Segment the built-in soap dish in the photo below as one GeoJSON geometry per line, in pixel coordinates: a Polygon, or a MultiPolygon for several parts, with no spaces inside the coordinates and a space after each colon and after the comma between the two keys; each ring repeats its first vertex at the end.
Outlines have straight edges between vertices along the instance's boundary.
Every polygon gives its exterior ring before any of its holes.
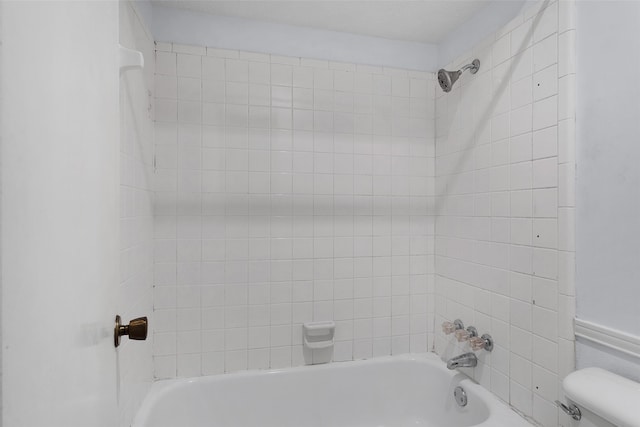
{"type": "Polygon", "coordinates": [[[334,344],[335,322],[331,321],[320,321],[318,322],[309,322],[303,324],[304,342],[305,347],[312,350],[319,350],[331,348],[334,344]]]}
{"type": "Polygon", "coordinates": [[[144,58],[142,53],[136,50],[130,49],[121,45],[119,46],[120,68],[120,74],[127,70],[134,69],[144,69],[144,58]]]}

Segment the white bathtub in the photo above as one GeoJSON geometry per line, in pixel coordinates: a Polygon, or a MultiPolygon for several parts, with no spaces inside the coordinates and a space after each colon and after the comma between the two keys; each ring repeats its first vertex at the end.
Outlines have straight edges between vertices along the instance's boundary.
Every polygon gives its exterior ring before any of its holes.
{"type": "Polygon", "coordinates": [[[410,426],[451,427],[485,426],[498,427],[531,427],[531,425],[494,396],[462,374],[449,371],[435,354],[424,354],[387,357],[363,361],[345,362],[268,371],[256,371],[207,377],[161,381],[154,384],[135,419],[132,427],[383,427],[406,427],[410,426]],[[467,407],[459,407],[454,400],[453,391],[460,384],[468,395],[467,407]]]}

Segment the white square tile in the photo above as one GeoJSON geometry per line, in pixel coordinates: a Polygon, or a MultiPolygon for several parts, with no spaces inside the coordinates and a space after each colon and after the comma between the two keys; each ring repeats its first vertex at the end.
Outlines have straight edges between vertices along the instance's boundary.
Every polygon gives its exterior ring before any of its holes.
{"type": "Polygon", "coordinates": [[[523,358],[517,355],[512,353],[510,360],[510,379],[515,382],[520,386],[528,390],[530,390],[532,386],[532,365],[530,361],[523,358]]]}
{"type": "Polygon", "coordinates": [[[316,89],[329,90],[333,90],[333,71],[326,69],[320,69],[316,68],[314,71],[314,88],[316,89]]]}
{"type": "Polygon", "coordinates": [[[547,189],[533,190],[533,216],[540,218],[548,217],[550,218],[557,217],[558,211],[558,190],[554,188],[547,189]]]}
{"type": "Polygon", "coordinates": [[[377,95],[391,95],[391,77],[383,75],[373,75],[373,93],[377,95]]]}
{"type": "Polygon", "coordinates": [[[554,2],[547,7],[535,18],[537,22],[534,28],[533,41],[537,42],[557,32],[558,32],[558,3],[554,2]]]}
{"type": "Polygon", "coordinates": [[[334,83],[334,90],[339,91],[348,92],[352,92],[354,89],[354,73],[351,71],[340,71],[336,70],[333,75],[334,83]]]}
{"type": "Polygon", "coordinates": [[[197,101],[201,101],[202,95],[202,87],[200,79],[193,78],[179,77],[177,80],[177,98],[181,100],[197,101]]]}
{"type": "Polygon", "coordinates": [[[533,133],[533,158],[536,159],[555,156],[558,156],[558,130],[556,126],[552,126],[533,133]]]}
{"type": "Polygon", "coordinates": [[[293,87],[309,88],[313,88],[313,68],[303,67],[295,67],[292,72],[293,87]]]}
{"type": "Polygon", "coordinates": [[[533,188],[540,188],[557,187],[558,183],[558,172],[557,157],[552,157],[547,159],[535,160],[533,163],[533,188]]]}
{"type": "Polygon", "coordinates": [[[201,58],[202,70],[201,75],[202,79],[211,79],[219,81],[224,81],[226,76],[225,69],[225,63],[224,59],[220,58],[206,56],[201,58]]]}
{"type": "Polygon", "coordinates": [[[515,136],[529,132],[531,132],[532,128],[532,120],[534,120],[532,114],[532,106],[529,104],[518,109],[511,111],[510,118],[511,126],[510,135],[515,136]]]}
{"type": "Polygon", "coordinates": [[[229,59],[225,59],[225,70],[226,80],[229,82],[236,82],[245,83],[249,81],[249,66],[248,61],[243,60],[229,59]]]}
{"type": "Polygon", "coordinates": [[[248,80],[252,83],[267,84],[271,83],[270,65],[265,62],[249,62],[248,80]]]}
{"type": "Polygon", "coordinates": [[[542,70],[558,62],[558,37],[554,34],[533,45],[533,70],[538,71],[542,70]]]}
{"type": "Polygon", "coordinates": [[[516,109],[524,106],[531,103],[533,100],[533,91],[532,80],[531,76],[528,76],[515,82],[511,84],[511,108],[516,109]]]}
{"type": "Polygon", "coordinates": [[[532,180],[532,162],[522,162],[510,165],[510,182],[512,190],[521,190],[531,188],[532,180]]]}
{"type": "Polygon", "coordinates": [[[550,248],[554,249],[558,249],[558,220],[550,218],[548,219],[534,219],[533,224],[533,246],[550,248]]]}
{"type": "Polygon", "coordinates": [[[510,36],[507,34],[499,39],[495,42],[492,48],[492,63],[494,66],[500,64],[509,58],[511,54],[510,40],[510,36]]]}
{"type": "Polygon", "coordinates": [[[532,240],[531,236],[532,230],[532,223],[531,219],[523,218],[512,218],[510,226],[511,230],[511,243],[521,245],[531,245],[532,240]]]}
{"type": "Polygon", "coordinates": [[[532,271],[534,275],[551,279],[557,279],[558,275],[558,270],[557,251],[549,249],[533,249],[532,266],[532,271]]]}
{"type": "Polygon", "coordinates": [[[171,75],[175,76],[177,73],[177,57],[175,53],[163,52],[158,51],[156,54],[156,73],[158,74],[171,75]]]}
{"type": "Polygon", "coordinates": [[[248,104],[249,94],[249,88],[247,83],[243,83],[227,82],[225,90],[225,98],[227,104],[237,104],[244,105],[248,104]]]}
{"type": "Polygon", "coordinates": [[[533,74],[533,96],[535,101],[543,99],[558,93],[558,68],[555,64],[533,74]]]}
{"type": "Polygon", "coordinates": [[[177,80],[175,76],[169,75],[164,75],[156,74],[155,79],[155,93],[156,97],[161,98],[177,99],[177,80]]]}
{"type": "Polygon", "coordinates": [[[522,53],[520,53],[514,56],[512,60],[512,77],[513,81],[518,81],[521,79],[532,75],[533,69],[533,47],[525,49],[522,53]]]}
{"type": "Polygon", "coordinates": [[[177,358],[175,355],[165,356],[154,355],[154,377],[158,379],[162,379],[175,378],[177,371],[177,358]]]}
{"type": "Polygon", "coordinates": [[[532,20],[528,20],[513,29],[511,33],[511,55],[514,55],[522,51],[531,46],[533,38],[532,35],[533,35],[532,20]]]}
{"type": "Polygon", "coordinates": [[[202,77],[202,71],[201,56],[197,55],[183,54],[178,53],[177,56],[177,65],[176,72],[178,76],[198,78],[202,77]]]}

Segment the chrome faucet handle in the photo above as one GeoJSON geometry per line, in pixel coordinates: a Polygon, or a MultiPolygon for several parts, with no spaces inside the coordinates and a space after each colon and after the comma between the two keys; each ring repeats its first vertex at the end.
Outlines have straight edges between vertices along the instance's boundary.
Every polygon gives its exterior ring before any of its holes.
{"type": "Polygon", "coordinates": [[[483,349],[487,351],[492,351],[493,347],[493,340],[490,335],[485,334],[480,337],[474,337],[469,339],[469,345],[473,351],[478,351],[483,349]]]}
{"type": "Polygon", "coordinates": [[[470,326],[465,329],[459,329],[455,331],[455,336],[458,342],[464,342],[469,340],[472,338],[477,337],[477,330],[474,326],[470,326]]]}
{"type": "Polygon", "coordinates": [[[455,325],[451,322],[443,322],[442,325],[442,330],[444,334],[448,335],[455,332],[456,330],[455,325]]]}
{"type": "Polygon", "coordinates": [[[447,335],[453,333],[458,330],[464,330],[464,326],[461,320],[457,319],[453,322],[450,322],[446,321],[442,323],[442,331],[447,335]]]}
{"type": "Polygon", "coordinates": [[[454,334],[458,342],[462,342],[467,341],[471,338],[470,334],[467,330],[463,329],[458,329],[460,330],[456,330],[454,334]]]}
{"type": "Polygon", "coordinates": [[[484,349],[486,343],[485,342],[482,338],[478,337],[474,337],[473,339],[469,340],[469,344],[472,350],[476,351],[484,349]]]}

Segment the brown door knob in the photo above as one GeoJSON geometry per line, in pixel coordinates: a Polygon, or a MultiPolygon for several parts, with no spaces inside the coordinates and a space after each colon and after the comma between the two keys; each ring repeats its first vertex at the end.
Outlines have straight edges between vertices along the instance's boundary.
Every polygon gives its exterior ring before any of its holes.
{"type": "Polygon", "coordinates": [[[127,334],[131,340],[146,340],[148,327],[147,317],[140,317],[130,321],[129,325],[122,325],[120,316],[118,314],[116,317],[114,331],[114,343],[115,347],[118,347],[120,343],[120,337],[127,334]]]}

